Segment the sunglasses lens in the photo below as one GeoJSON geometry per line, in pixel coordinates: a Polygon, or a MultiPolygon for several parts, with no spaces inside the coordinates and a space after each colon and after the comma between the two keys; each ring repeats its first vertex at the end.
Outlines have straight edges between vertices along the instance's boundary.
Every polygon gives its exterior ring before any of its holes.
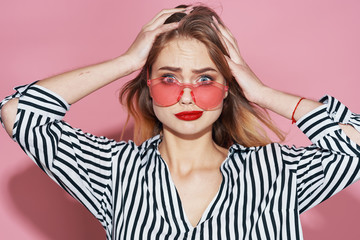
{"type": "Polygon", "coordinates": [[[224,88],[221,84],[217,85],[214,83],[211,84],[201,85],[193,89],[193,92],[196,99],[193,101],[196,101],[196,105],[205,110],[208,110],[216,108],[222,101],[224,97],[225,92],[224,88]]]}
{"type": "Polygon", "coordinates": [[[175,83],[173,83],[167,82],[160,78],[161,79],[156,79],[151,81],[150,89],[151,95],[153,99],[158,105],[163,106],[169,106],[174,104],[178,101],[178,97],[181,91],[181,89],[179,85],[175,83]]]}

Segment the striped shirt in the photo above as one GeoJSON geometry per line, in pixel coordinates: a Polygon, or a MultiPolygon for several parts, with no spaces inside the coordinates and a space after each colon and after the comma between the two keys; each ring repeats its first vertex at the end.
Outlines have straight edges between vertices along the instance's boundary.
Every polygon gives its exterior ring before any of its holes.
{"type": "Polygon", "coordinates": [[[158,146],[161,140],[157,135],[138,146],[131,142],[118,142],[102,137],[98,137],[74,128],[61,120],[70,107],[60,96],[42,87],[32,84],[16,88],[17,92],[2,101],[0,107],[11,98],[19,97],[18,111],[13,131],[13,138],[38,166],[64,189],[82,203],[102,224],[109,239],[303,239],[299,214],[318,204],[341,190],[358,179],[360,167],[359,160],[360,147],[350,140],[339,127],[338,123],[351,124],[360,132],[360,115],[353,114],[335,98],[326,96],[321,100],[324,104],[302,117],[297,124],[314,144],[303,148],[290,147],[275,143],[260,147],[245,147],[235,143],[229,148],[228,155],[221,165],[220,169],[223,179],[218,191],[195,227],[191,225],[182,207],[181,200],[172,179],[167,165],[159,153],[158,146]]]}

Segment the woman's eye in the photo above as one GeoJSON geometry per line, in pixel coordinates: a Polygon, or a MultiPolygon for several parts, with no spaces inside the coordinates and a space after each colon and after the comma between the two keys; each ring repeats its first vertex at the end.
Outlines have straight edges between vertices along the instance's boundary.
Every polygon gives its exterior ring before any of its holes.
{"type": "Polygon", "coordinates": [[[162,78],[163,78],[163,82],[166,83],[175,83],[177,81],[175,77],[176,76],[170,75],[163,75],[162,78]]]}
{"type": "Polygon", "coordinates": [[[211,84],[213,80],[214,79],[210,76],[204,75],[202,76],[198,79],[198,81],[199,83],[204,84],[211,84]]]}

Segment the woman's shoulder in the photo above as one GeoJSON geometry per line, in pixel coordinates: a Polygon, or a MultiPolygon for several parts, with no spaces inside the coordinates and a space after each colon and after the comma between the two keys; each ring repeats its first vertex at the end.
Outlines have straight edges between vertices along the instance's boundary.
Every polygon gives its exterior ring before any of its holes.
{"type": "Polygon", "coordinates": [[[141,156],[154,151],[158,151],[158,146],[161,140],[160,135],[157,135],[150,138],[139,144],[138,144],[133,140],[131,139],[126,141],[124,140],[116,142],[120,149],[120,151],[127,151],[135,152],[141,156]]]}
{"type": "Polygon", "coordinates": [[[276,142],[272,142],[268,144],[261,146],[253,146],[247,147],[237,143],[233,144],[229,149],[229,156],[237,155],[241,155],[242,158],[246,159],[261,158],[261,159],[265,158],[268,160],[275,160],[282,161],[289,158],[297,158],[307,153],[312,153],[317,151],[318,147],[314,144],[307,146],[300,146],[300,147],[293,145],[289,145],[282,143],[276,142]]]}

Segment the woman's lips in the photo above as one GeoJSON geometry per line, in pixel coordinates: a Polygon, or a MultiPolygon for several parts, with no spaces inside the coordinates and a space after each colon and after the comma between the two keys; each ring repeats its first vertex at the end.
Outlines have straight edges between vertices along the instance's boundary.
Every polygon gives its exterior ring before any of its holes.
{"type": "Polygon", "coordinates": [[[203,113],[203,111],[183,111],[185,112],[180,112],[174,115],[179,119],[181,120],[190,121],[195,120],[201,117],[203,113]]]}

